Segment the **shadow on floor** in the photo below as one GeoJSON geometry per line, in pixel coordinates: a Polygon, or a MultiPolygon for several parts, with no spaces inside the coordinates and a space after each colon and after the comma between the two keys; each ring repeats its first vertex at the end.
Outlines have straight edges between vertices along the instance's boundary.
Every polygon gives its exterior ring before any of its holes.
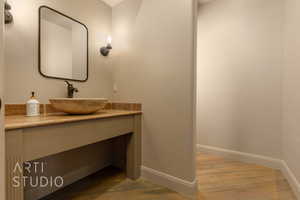
{"type": "Polygon", "coordinates": [[[109,167],[96,173],[79,181],[56,192],[40,200],[185,200],[185,198],[178,194],[172,191],[162,187],[153,184],[149,182],[141,179],[134,181],[127,179],[125,174],[117,168],[109,167]]]}

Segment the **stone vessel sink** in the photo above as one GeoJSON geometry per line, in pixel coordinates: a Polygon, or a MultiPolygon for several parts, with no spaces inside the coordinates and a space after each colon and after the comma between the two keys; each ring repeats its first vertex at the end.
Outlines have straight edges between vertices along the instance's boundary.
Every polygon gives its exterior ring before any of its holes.
{"type": "Polygon", "coordinates": [[[57,110],[65,113],[79,115],[96,113],[98,111],[103,110],[105,106],[108,101],[107,99],[99,98],[54,98],[49,100],[53,108],[57,110]]]}

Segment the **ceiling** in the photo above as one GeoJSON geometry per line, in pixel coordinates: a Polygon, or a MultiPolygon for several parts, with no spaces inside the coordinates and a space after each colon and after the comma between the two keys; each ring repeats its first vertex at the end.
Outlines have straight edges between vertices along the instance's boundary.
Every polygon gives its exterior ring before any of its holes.
{"type": "Polygon", "coordinates": [[[103,1],[112,7],[118,4],[124,0],[101,0],[103,1]]]}
{"type": "MultiPolygon", "coordinates": [[[[101,0],[103,1],[107,4],[111,6],[112,7],[113,7],[122,2],[123,1],[125,0],[101,0]]],[[[200,4],[207,3],[213,0],[198,0],[200,4]]]]}
{"type": "Polygon", "coordinates": [[[199,3],[202,4],[208,3],[214,0],[198,0],[199,3]]]}

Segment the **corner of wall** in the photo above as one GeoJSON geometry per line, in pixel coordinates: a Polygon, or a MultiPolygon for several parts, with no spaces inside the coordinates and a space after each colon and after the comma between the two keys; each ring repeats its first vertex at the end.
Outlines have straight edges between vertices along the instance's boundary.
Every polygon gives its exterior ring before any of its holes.
{"type": "Polygon", "coordinates": [[[170,175],[165,173],[159,172],[159,171],[142,166],[142,177],[147,180],[151,181],[153,183],[166,187],[183,195],[190,199],[196,199],[196,197],[198,189],[198,183],[196,178],[193,182],[190,182],[170,175]]]}

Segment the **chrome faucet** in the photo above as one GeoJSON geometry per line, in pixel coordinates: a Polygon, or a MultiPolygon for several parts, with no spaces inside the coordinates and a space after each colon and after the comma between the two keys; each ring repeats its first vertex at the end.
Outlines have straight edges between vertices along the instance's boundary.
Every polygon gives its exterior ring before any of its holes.
{"type": "Polygon", "coordinates": [[[80,91],[72,85],[74,84],[72,84],[67,81],[64,82],[67,84],[68,98],[73,98],[74,96],[74,92],[76,92],[76,93],[80,91]]]}

